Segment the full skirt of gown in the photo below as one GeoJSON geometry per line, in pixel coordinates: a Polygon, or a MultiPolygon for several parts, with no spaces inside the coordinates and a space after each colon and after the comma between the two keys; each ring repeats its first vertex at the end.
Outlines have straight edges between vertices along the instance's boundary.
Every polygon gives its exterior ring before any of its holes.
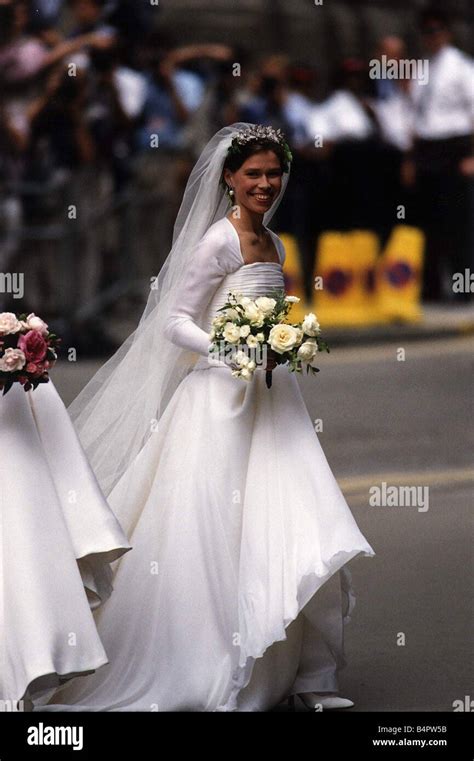
{"type": "Polygon", "coordinates": [[[284,366],[275,367],[271,390],[265,386],[265,373],[259,368],[250,384],[234,378],[226,367],[203,367],[201,362],[182,380],[151,437],[109,495],[109,503],[134,548],[114,565],[114,594],[93,615],[110,662],[92,675],[66,684],[38,711],[268,711],[294,692],[338,692],[338,672],[344,665],[344,627],[355,603],[348,564],[356,555],[374,556],[374,551],[359,530],[320,445],[295,376],[284,366]]]}

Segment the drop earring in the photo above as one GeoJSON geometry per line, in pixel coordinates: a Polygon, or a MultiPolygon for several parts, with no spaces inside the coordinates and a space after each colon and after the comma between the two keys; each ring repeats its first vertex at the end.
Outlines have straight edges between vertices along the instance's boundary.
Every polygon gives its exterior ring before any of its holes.
{"type": "Polygon", "coordinates": [[[227,186],[228,190],[228,194],[231,200],[232,202],[235,194],[233,189],[231,186],[227,186]]]}

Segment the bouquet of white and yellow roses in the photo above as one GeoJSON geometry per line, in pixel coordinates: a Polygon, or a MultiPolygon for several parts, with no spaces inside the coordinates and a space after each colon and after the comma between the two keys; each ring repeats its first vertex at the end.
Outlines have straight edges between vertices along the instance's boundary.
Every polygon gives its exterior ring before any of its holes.
{"type": "MultiPolygon", "coordinates": [[[[208,350],[212,354],[218,354],[218,358],[231,366],[233,376],[247,381],[251,380],[258,365],[267,366],[268,353],[273,358],[274,364],[288,364],[289,372],[302,372],[303,366],[314,374],[320,371],[313,363],[317,353],[324,350],[329,352],[329,346],[320,336],[320,326],[315,314],[311,313],[307,314],[301,323],[290,323],[285,321],[293,303],[297,303],[300,299],[295,296],[287,296],[283,290],[275,290],[264,296],[252,299],[234,291],[229,292],[228,301],[218,310],[219,314],[213,320],[209,337],[212,343],[208,350]]],[[[271,388],[271,370],[266,369],[266,386],[271,388]]]]}

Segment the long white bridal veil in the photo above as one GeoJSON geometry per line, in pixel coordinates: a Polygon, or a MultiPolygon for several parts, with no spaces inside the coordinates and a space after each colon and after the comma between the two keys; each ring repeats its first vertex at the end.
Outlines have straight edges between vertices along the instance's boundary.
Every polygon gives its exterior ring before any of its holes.
{"type": "MultiPolygon", "coordinates": [[[[225,215],[230,203],[220,182],[224,161],[232,140],[237,133],[255,125],[244,122],[237,122],[219,130],[205,146],[189,177],[173,231],[172,247],[158,275],[150,278],[150,286],[145,309],[137,327],[116,352],[96,373],[68,408],[69,412],[93,470],[105,496],[109,494],[151,436],[176,388],[192,367],[197,356],[172,344],[163,334],[163,326],[176,289],[185,273],[197,244],[210,226],[225,215]]],[[[267,225],[284,194],[289,176],[289,171],[283,174],[282,189],[262,221],[267,225]]]]}

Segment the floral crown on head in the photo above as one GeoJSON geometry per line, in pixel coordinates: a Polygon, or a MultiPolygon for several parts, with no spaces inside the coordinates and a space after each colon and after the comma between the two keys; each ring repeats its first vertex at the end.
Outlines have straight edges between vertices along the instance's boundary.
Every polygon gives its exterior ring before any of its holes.
{"type": "Polygon", "coordinates": [[[287,172],[293,157],[283,132],[279,129],[275,129],[270,126],[258,125],[254,125],[244,130],[239,130],[232,140],[227,153],[230,155],[240,152],[241,148],[252,142],[270,141],[278,144],[283,147],[284,152],[283,165],[283,171],[287,172]]]}

